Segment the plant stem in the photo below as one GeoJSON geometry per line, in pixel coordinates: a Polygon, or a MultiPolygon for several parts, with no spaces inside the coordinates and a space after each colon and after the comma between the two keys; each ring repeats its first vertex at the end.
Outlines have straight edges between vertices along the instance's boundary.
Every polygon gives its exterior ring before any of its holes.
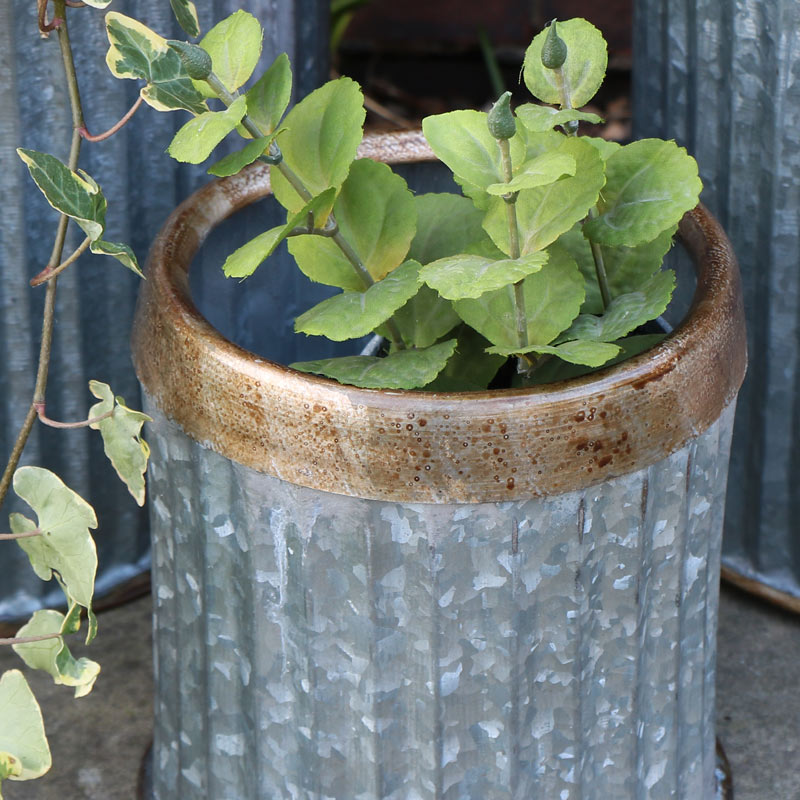
{"type": "Polygon", "coordinates": [[[0,534],[0,541],[15,540],[34,537],[42,535],[42,531],[38,529],[19,533],[6,533],[0,534]]]}
{"type": "MultiPolygon", "coordinates": [[[[366,289],[373,285],[375,281],[353,248],[339,230],[332,212],[329,219],[335,232],[329,237],[339,248],[351,265],[366,289]]],[[[303,183],[301,178],[290,168],[282,158],[280,149],[276,142],[271,142],[269,150],[270,156],[277,161],[273,164],[306,204],[314,198],[303,183]]],[[[212,72],[205,80],[226,106],[230,106],[236,98],[229,92],[216,75],[212,72]]],[[[390,335],[393,345],[400,350],[406,349],[401,333],[394,319],[390,318],[384,324],[390,335]]],[[[246,113],[241,121],[242,126],[255,138],[262,138],[266,136],[246,113]]]]}
{"type": "Polygon", "coordinates": [[[68,423],[52,420],[46,416],[44,403],[33,405],[37,413],[39,421],[48,426],[61,429],[74,429],[88,427],[113,416],[113,409],[98,416],[84,420],[68,423]]]}
{"type": "MultiPolygon", "coordinates": [[[[42,332],[36,380],[32,405],[27,414],[16,440],[0,481],[0,506],[2,506],[12,483],[12,479],[37,416],[35,403],[44,403],[52,344],[57,278],[47,283],[42,325],[42,332]]],[[[83,115],[66,19],[65,0],[54,0],[54,15],[62,19],[61,24],[56,28],[65,72],[73,122],[73,130],[69,155],[68,166],[73,172],[77,169],[82,140],[79,131],[83,124],[83,115]]],[[[61,214],[49,263],[54,267],[61,262],[69,218],[61,214]]]]}
{"type": "Polygon", "coordinates": [[[0,638],[0,645],[17,645],[49,640],[52,639],[59,638],[63,635],[59,633],[53,633],[34,636],[22,637],[0,638]]]}
{"type": "Polygon", "coordinates": [[[52,280],[65,269],[77,260],[85,251],[89,246],[91,242],[90,238],[86,237],[76,250],[66,259],[55,267],[47,266],[37,275],[30,281],[30,286],[35,287],[52,280]]]}
{"type": "MultiPolygon", "coordinates": [[[[519,348],[524,348],[528,346],[527,325],[523,281],[522,279],[513,284],[516,327],[519,348]]],[[[509,234],[509,257],[517,260],[520,256],[520,248],[519,231],[516,210],[517,193],[513,193],[504,197],[509,234]]],[[[499,138],[498,143],[500,148],[505,181],[510,182],[513,176],[509,140],[499,138]]]]}
{"type": "Polygon", "coordinates": [[[107,139],[118,131],[131,119],[138,109],[143,101],[141,93],[135,102],[132,106],[119,121],[103,133],[95,135],[90,134],[87,128],[84,126],[79,129],[79,132],[84,139],[91,142],[98,142],[107,139]]]}

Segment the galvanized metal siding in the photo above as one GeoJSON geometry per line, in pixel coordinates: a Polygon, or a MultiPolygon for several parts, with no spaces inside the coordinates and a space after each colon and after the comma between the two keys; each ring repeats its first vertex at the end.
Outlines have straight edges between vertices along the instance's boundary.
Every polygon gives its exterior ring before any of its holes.
{"type": "MultiPolygon", "coordinates": [[[[37,359],[43,289],[31,290],[27,281],[48,262],[57,217],[37,190],[14,151],[19,146],[47,151],[66,159],[71,131],[70,113],[62,85],[59,47],[55,41],[41,41],[36,24],[36,4],[23,0],[0,2],[0,194],[3,200],[3,222],[0,231],[0,387],[0,453],[4,459],[13,444],[31,399],[37,359]]],[[[86,385],[90,377],[107,382],[133,406],[139,405],[139,390],[130,362],[128,338],[139,279],[110,259],[87,255],[59,279],[57,327],[47,400],[49,416],[70,421],[82,417],[93,400],[86,385]]],[[[187,118],[183,113],[161,114],[144,107],[124,130],[105,142],[84,145],[81,166],[97,179],[108,199],[108,238],[130,243],[143,263],[151,240],[174,205],[207,178],[202,169],[180,169],[163,153],[175,129],[187,118]]],[[[95,506],[100,522],[97,540],[100,557],[99,590],[107,589],[147,568],[149,544],[145,513],[137,508],[104,459],[98,434],[85,431],[54,431],[37,425],[23,461],[51,468],[95,506]]],[[[287,49],[298,71],[296,85],[301,96],[327,77],[326,4],[317,0],[290,2],[217,0],[198,4],[204,28],[242,6],[256,15],[266,28],[262,61],[265,66],[280,52],[287,49]]],[[[118,120],[136,98],[136,82],[114,80],[105,64],[106,39],[102,12],[90,8],[69,11],[70,30],[76,52],[87,125],[96,134],[118,120]]],[[[0,619],[21,617],[44,603],[59,601],[60,593],[41,583],[27,565],[27,556],[8,543],[2,549],[3,582],[0,594],[0,619]]],[[[140,19],[164,35],[179,36],[167,0],[116,1],[112,8],[140,19]]],[[[28,509],[12,498],[3,511],[28,509]]],[[[80,242],[73,228],[66,253],[80,242]]]]}
{"type": "Polygon", "coordinates": [[[738,572],[800,598],[800,389],[800,61],[800,6],[792,0],[752,0],[720,3],[715,0],[636,0],[634,27],[634,135],[673,137],[697,158],[705,187],[702,199],[721,221],[733,243],[741,266],[749,331],[750,370],[739,397],[731,466],[723,555],[724,563],[738,572]]]}
{"type": "Polygon", "coordinates": [[[216,798],[223,800],[354,798],[361,800],[526,800],[535,796],[565,800],[710,800],[714,799],[714,685],[721,520],[733,408],[691,445],[652,467],[579,492],[521,502],[467,505],[435,505],[369,501],[298,487],[238,465],[191,440],[150,405],[154,544],[156,680],[155,795],[158,800],[216,798]]]}

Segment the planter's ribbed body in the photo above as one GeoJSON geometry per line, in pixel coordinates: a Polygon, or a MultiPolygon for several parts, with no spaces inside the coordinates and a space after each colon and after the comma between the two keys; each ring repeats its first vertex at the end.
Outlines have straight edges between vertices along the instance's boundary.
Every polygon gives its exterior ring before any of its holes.
{"type": "Polygon", "coordinates": [[[362,500],[300,487],[244,467],[194,442],[160,414],[149,432],[154,456],[149,485],[153,497],[156,675],[155,797],[230,800],[273,798],[528,800],[538,798],[571,800],[714,799],[714,669],[720,537],[732,408],[697,440],[657,464],[584,491],[514,502],[475,504],[415,504],[362,500]]]}
{"type": "Polygon", "coordinates": [[[634,128],[637,136],[673,137],[697,158],[705,187],[703,200],[725,227],[743,266],[743,285],[752,353],[759,353],[740,395],[731,465],[731,482],[722,562],[736,576],[761,583],[746,587],[770,595],[770,589],[782,593],[775,598],[800,612],[800,491],[800,393],[800,213],[800,82],[796,79],[800,53],[800,5],[794,0],[748,0],[734,3],[699,0],[635,0],[634,128]]]}
{"type": "MultiPolygon", "coordinates": [[[[681,234],[698,267],[698,292],[686,321],[654,351],[594,376],[536,389],[462,394],[360,390],[279,367],[226,342],[203,320],[188,298],[187,264],[203,237],[220,219],[268,190],[264,171],[256,168],[233,180],[212,185],[176,212],[155,244],[135,331],[136,362],[155,422],[151,428],[157,693],[154,781],[157,800],[324,800],[659,800],[714,800],[714,663],[719,553],[727,457],[735,394],[743,374],[745,353],[736,264],[719,229],[701,208],[683,221],[681,234]]],[[[397,161],[425,153],[414,135],[367,144],[374,155],[397,161]]]]}

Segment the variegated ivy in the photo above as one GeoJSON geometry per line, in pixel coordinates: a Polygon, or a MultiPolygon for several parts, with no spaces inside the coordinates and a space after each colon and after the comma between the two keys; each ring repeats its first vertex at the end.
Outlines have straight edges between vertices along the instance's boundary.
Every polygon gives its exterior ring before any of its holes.
{"type": "MultiPolygon", "coordinates": [[[[101,667],[86,657],[75,658],[66,644],[67,637],[79,632],[85,615],[87,645],[94,638],[98,624],[92,609],[98,555],[91,532],[98,525],[93,508],[55,474],[38,466],[17,466],[35,420],[57,427],[87,427],[99,431],[110,463],[139,505],[144,504],[144,478],[149,452],[140,432],[148,416],[128,408],[106,384],[90,380],[89,390],[99,402],[92,406],[85,420],[70,423],[54,422],[45,415],[46,376],[57,302],[55,277],[75,262],[85,250],[112,256],[141,277],[137,258],[129,246],[105,239],[107,202],[96,180],[78,168],[81,138],[86,135],[78,89],[67,26],[67,6],[64,0],[52,0],[52,22],[47,22],[48,0],[38,0],[40,32],[46,37],[55,31],[61,48],[73,119],[76,123],[67,164],[48,154],[20,147],[17,152],[50,205],[59,213],[54,222],[56,244],[51,261],[30,282],[35,286],[47,284],[39,370],[31,408],[0,479],[0,506],[11,488],[31,508],[32,518],[20,513],[10,514],[8,533],[0,534],[5,546],[12,540],[25,551],[36,574],[43,580],[55,580],[64,592],[64,611],[41,609],[13,637],[0,642],[11,645],[27,667],[46,671],[56,683],[73,687],[76,698],[90,693],[101,667]],[[74,223],[81,229],[84,238],[76,250],[65,258],[63,251],[67,225],[74,223]]],[[[41,711],[22,671],[9,669],[0,678],[0,800],[4,779],[24,781],[42,776],[52,764],[41,711]]],[[[135,76],[148,79],[147,101],[158,107],[185,106],[199,113],[205,110],[205,96],[183,75],[172,78],[169,71],[181,62],[173,50],[148,38],[147,29],[142,26],[127,32],[108,61],[114,71],[115,57],[124,62],[126,55],[149,44],[152,59],[139,61],[135,76]]],[[[176,15],[190,36],[198,33],[196,10],[188,0],[171,0],[176,15]]],[[[112,0],[86,0],[85,5],[104,10],[112,0]]]]}
{"type": "Polygon", "coordinates": [[[287,112],[292,76],[285,54],[247,89],[261,48],[262,30],[256,18],[239,10],[207,33],[198,45],[169,41],[121,14],[108,14],[109,65],[116,76],[144,79],[143,98],[155,108],[183,108],[195,115],[176,135],[168,151],[177,160],[200,164],[234,130],[244,138],[243,147],[210,167],[210,174],[228,176],[259,159],[270,164],[273,194],[287,210],[287,222],[261,234],[231,254],[222,266],[227,277],[246,278],[285,240],[299,267],[310,279],[342,290],[296,318],[296,332],[344,341],[377,332],[386,340],[381,356],[360,355],[293,364],[295,368],[368,388],[485,389],[508,358],[516,359],[518,386],[588,371],[651,346],[657,340],[636,330],[665,311],[674,289],[674,273],[660,268],[681,216],[696,205],[701,186],[694,160],[673,142],[650,139],[624,146],[576,134],[580,121],[600,122],[598,116],[579,110],[595,95],[605,76],[608,49],[600,32],[584,19],[554,22],[534,39],[526,54],[522,75],[530,92],[547,106],[528,102],[512,111],[507,92],[489,114],[468,109],[426,118],[422,129],[434,152],[451,170],[463,194],[412,195],[402,178],[385,165],[356,157],[365,116],[359,85],[346,77],[328,82],[287,112]],[[182,87],[165,100],[163,86],[182,87]]]}

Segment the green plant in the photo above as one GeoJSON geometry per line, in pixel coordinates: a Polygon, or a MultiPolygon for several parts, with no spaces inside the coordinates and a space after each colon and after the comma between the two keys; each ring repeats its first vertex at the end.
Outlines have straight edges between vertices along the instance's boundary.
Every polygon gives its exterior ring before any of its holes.
{"type": "Polygon", "coordinates": [[[285,240],[299,267],[309,278],[343,290],[297,317],[297,332],[343,341],[378,332],[387,342],[382,356],[361,355],[292,364],[296,368],[367,388],[486,389],[508,358],[517,362],[513,385],[527,385],[595,369],[651,347],[659,336],[636,331],[663,313],[671,298],[676,276],[660,267],[682,215],[696,204],[701,187],[695,161],[673,142],[650,139],[625,146],[576,134],[580,121],[600,119],[577,109],[591,99],[604,79],[607,57],[603,35],[583,19],[554,23],[534,39],[526,54],[522,77],[531,92],[547,105],[525,104],[512,111],[507,92],[489,114],[468,109],[426,118],[422,129],[434,152],[452,171],[464,194],[411,195],[403,179],[384,164],[356,158],[364,117],[361,89],[348,77],[330,81],[285,114],[292,86],[287,56],[281,54],[265,74],[240,95],[258,60],[262,34],[258,21],[239,10],[196,43],[168,41],[123,14],[108,13],[109,65],[117,77],[145,79],[143,98],[157,109],[185,109],[196,115],[179,130],[168,150],[179,162],[202,163],[233,130],[250,142],[208,169],[215,176],[231,175],[258,159],[270,163],[273,194],[288,212],[286,223],[261,234],[230,255],[222,266],[227,277],[246,278],[285,240]],[[168,98],[163,91],[165,72],[174,90],[168,98]],[[225,108],[208,109],[216,97],[225,108]]]}
{"type": "MultiPolygon", "coordinates": [[[[11,645],[28,667],[49,672],[55,683],[73,687],[76,698],[90,693],[101,667],[86,657],[74,658],[64,639],[80,631],[85,613],[87,645],[96,635],[97,623],[92,607],[97,558],[95,544],[90,531],[98,526],[95,512],[89,504],[51,472],[38,466],[17,466],[35,422],[59,428],[88,427],[101,432],[106,455],[138,504],[143,505],[145,493],[144,473],[149,452],[139,433],[148,416],[128,408],[107,384],[90,380],[89,390],[97,400],[85,420],[72,423],[55,422],[46,416],[45,399],[57,297],[57,276],[76,262],[85,250],[112,256],[140,275],[135,255],[128,246],[104,239],[106,201],[97,183],[78,168],[82,138],[89,138],[84,123],[66,17],[68,1],[53,1],[53,19],[47,21],[47,0],[38,0],[39,29],[44,38],[55,30],[60,46],[74,128],[67,165],[50,154],[19,148],[18,153],[51,206],[59,213],[50,263],[30,282],[34,286],[46,285],[40,354],[33,400],[0,480],[0,506],[11,488],[35,513],[36,521],[16,512],[10,515],[10,533],[0,534],[0,540],[15,541],[26,553],[36,574],[43,580],[55,579],[64,592],[66,611],[38,610],[13,638],[0,639],[0,644],[11,645]],[[63,257],[67,232],[71,219],[86,236],[73,253],[63,257]]],[[[23,673],[13,668],[0,676],[0,781],[38,778],[52,766],[40,709],[23,673]]],[[[112,0],[86,0],[85,5],[104,9],[112,0]]]]}

